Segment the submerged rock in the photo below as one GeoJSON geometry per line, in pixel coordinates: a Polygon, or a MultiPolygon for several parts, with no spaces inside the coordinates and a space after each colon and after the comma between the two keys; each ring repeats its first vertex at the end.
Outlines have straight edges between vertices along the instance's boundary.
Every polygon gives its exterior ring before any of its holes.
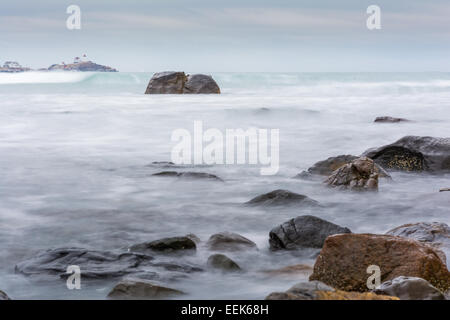
{"type": "Polygon", "coordinates": [[[174,177],[189,179],[203,179],[212,180],[223,181],[222,179],[215,175],[201,172],[186,172],[166,171],[165,171],[153,174],[153,176],[174,177]]]}
{"type": "Polygon", "coordinates": [[[373,121],[376,123],[393,123],[404,122],[408,122],[411,121],[403,118],[398,118],[387,116],[381,116],[383,117],[378,117],[373,121]]]}
{"type": "Polygon", "coordinates": [[[8,295],[4,292],[0,290],[0,300],[11,300],[8,295]]]}
{"type": "Polygon", "coordinates": [[[209,257],[207,263],[208,266],[213,268],[228,272],[233,271],[241,271],[241,269],[238,264],[226,256],[222,254],[214,254],[209,257]]]}
{"type": "Polygon", "coordinates": [[[373,291],[378,294],[383,294],[392,296],[396,296],[402,300],[445,300],[445,295],[427,281],[421,278],[400,276],[394,279],[384,282],[373,291]]]}
{"type": "Polygon", "coordinates": [[[240,235],[235,233],[225,232],[220,232],[222,233],[215,234],[210,237],[206,245],[210,250],[223,251],[235,251],[253,249],[257,249],[256,244],[252,241],[240,235]]]}
{"type": "Polygon", "coordinates": [[[387,169],[406,171],[429,171],[433,172],[446,171],[450,171],[450,138],[418,137],[420,136],[406,136],[391,144],[377,148],[367,150],[363,155],[371,158],[378,164],[387,169]]]}
{"type": "Polygon", "coordinates": [[[220,88],[211,76],[199,74],[190,75],[186,76],[185,72],[173,72],[165,72],[155,73],[149,82],[145,94],[220,94],[220,88]]]}
{"type": "Polygon", "coordinates": [[[387,235],[359,234],[341,234],[328,237],[314,265],[314,271],[309,280],[319,280],[337,289],[348,291],[357,291],[361,292],[368,291],[367,284],[368,275],[367,266],[376,265],[381,268],[381,278],[382,282],[401,276],[419,277],[429,281],[432,285],[445,292],[450,286],[450,273],[445,265],[436,252],[429,246],[414,240],[387,235]]]}
{"type": "Polygon", "coordinates": [[[284,249],[291,250],[301,248],[322,248],[324,242],[327,237],[331,235],[351,232],[348,228],[342,227],[314,216],[306,215],[294,218],[272,229],[269,234],[269,242],[271,250],[277,250],[284,249]]]}
{"type": "Polygon", "coordinates": [[[169,252],[181,251],[190,250],[196,250],[196,245],[194,241],[189,237],[185,236],[186,237],[177,237],[165,238],[149,242],[134,245],[130,247],[130,251],[135,252],[151,253],[152,251],[169,252]]]}
{"type": "Polygon", "coordinates": [[[325,183],[330,186],[335,187],[340,187],[352,190],[363,191],[378,191],[378,179],[379,175],[376,170],[374,162],[372,159],[365,157],[361,157],[343,166],[336,170],[326,179],[325,183]]]}
{"type": "Polygon", "coordinates": [[[320,204],[318,202],[304,195],[299,194],[284,190],[279,189],[256,197],[245,203],[250,205],[271,206],[294,205],[300,205],[315,206],[320,204]]]}
{"type": "Polygon", "coordinates": [[[114,288],[108,293],[108,298],[113,299],[119,299],[123,300],[132,299],[143,299],[141,300],[150,299],[148,300],[157,299],[162,299],[184,294],[183,292],[175,289],[165,287],[158,285],[146,280],[138,279],[124,279],[114,286],[114,288]]]}

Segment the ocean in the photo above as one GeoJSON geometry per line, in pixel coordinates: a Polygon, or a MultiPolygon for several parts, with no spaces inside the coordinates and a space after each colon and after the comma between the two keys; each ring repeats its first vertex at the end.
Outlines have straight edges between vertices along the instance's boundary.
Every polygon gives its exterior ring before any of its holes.
{"type": "Polygon", "coordinates": [[[378,193],[355,193],[326,188],[320,180],[301,180],[292,178],[318,161],[341,154],[359,155],[368,149],[391,143],[406,135],[450,137],[450,73],[211,73],[223,91],[221,95],[143,95],[152,73],[32,73],[0,74],[0,288],[16,299],[104,299],[117,280],[82,281],[82,290],[68,290],[64,281],[58,278],[28,277],[15,273],[15,265],[42,250],[64,247],[78,247],[99,250],[123,250],[136,243],[193,233],[203,240],[195,255],[167,258],[182,261],[204,268],[210,252],[203,246],[211,234],[223,231],[236,232],[254,241],[259,251],[234,252],[229,254],[246,272],[225,274],[207,271],[171,277],[162,270],[158,271],[164,284],[186,292],[185,299],[262,299],[272,291],[284,291],[300,280],[306,279],[307,275],[273,276],[261,271],[296,264],[313,265],[317,251],[271,252],[268,245],[269,230],[294,217],[307,214],[317,216],[360,233],[384,233],[395,226],[421,221],[450,223],[450,198],[448,192],[438,192],[440,188],[450,187],[450,174],[392,173],[392,182],[381,178],[378,193]],[[150,164],[156,161],[171,161],[171,133],[177,129],[193,130],[194,121],[202,121],[205,128],[229,129],[250,128],[280,129],[280,169],[276,175],[262,176],[258,165],[199,165],[173,170],[206,172],[219,176],[224,182],[205,180],[185,180],[151,175],[166,169],[150,164]],[[286,189],[315,199],[324,206],[318,208],[262,208],[242,206],[247,200],[276,189],[286,189]],[[387,124],[373,123],[377,115],[407,118],[410,122],[387,124]]]}

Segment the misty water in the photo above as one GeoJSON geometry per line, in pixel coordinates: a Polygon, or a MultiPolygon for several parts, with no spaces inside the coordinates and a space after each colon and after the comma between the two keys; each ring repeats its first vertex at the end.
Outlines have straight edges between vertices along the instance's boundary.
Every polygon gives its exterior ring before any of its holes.
{"type": "Polygon", "coordinates": [[[450,192],[438,192],[440,188],[450,187],[450,174],[392,173],[393,181],[381,179],[378,193],[352,193],[327,188],[319,180],[301,180],[292,178],[318,161],[341,154],[360,154],[369,148],[391,143],[406,135],[450,137],[450,73],[296,74],[266,73],[212,73],[222,90],[222,95],[143,95],[152,73],[25,73],[0,75],[0,288],[16,299],[103,299],[118,280],[90,281],[82,279],[82,290],[68,290],[64,280],[54,277],[26,277],[14,272],[15,265],[46,249],[68,247],[125,251],[132,244],[191,233],[203,240],[195,254],[160,258],[198,266],[206,271],[172,277],[160,269],[161,283],[188,293],[181,298],[206,299],[263,299],[269,292],[284,290],[308,276],[304,275],[274,276],[260,271],[296,264],[313,265],[318,250],[270,252],[268,243],[269,230],[295,216],[310,214],[349,228],[354,232],[382,233],[402,224],[422,221],[450,223],[450,192]],[[168,169],[149,164],[155,161],[171,161],[171,133],[179,127],[193,132],[194,120],[202,120],[205,128],[232,129],[253,127],[280,130],[280,168],[277,175],[262,176],[258,165],[229,165],[189,166],[175,170],[213,173],[225,181],[185,180],[172,177],[154,177],[154,173],[168,169]],[[244,269],[243,273],[229,274],[207,271],[206,260],[211,253],[204,246],[210,235],[223,231],[237,232],[255,242],[260,250],[226,253],[244,269]],[[311,197],[324,205],[319,208],[286,207],[268,208],[242,206],[244,202],[275,189],[285,189],[311,197]],[[374,124],[375,117],[385,115],[407,118],[414,121],[394,124],[374,124]]]}

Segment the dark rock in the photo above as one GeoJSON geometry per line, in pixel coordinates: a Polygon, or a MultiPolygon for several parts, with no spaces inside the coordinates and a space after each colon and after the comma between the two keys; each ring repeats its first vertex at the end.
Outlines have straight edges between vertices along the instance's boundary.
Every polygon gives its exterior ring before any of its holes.
{"type": "Polygon", "coordinates": [[[344,188],[352,190],[365,191],[378,191],[378,174],[375,168],[374,160],[366,157],[361,157],[343,166],[336,170],[326,179],[325,183],[330,186],[344,188]]]}
{"type": "Polygon", "coordinates": [[[440,189],[440,192],[443,192],[450,191],[450,188],[444,188],[440,189]]]}
{"type": "Polygon", "coordinates": [[[4,292],[0,290],[0,300],[11,300],[8,295],[4,292]]]}
{"type": "Polygon", "coordinates": [[[299,205],[316,206],[320,204],[318,202],[304,195],[299,194],[291,192],[287,190],[276,190],[256,197],[245,203],[251,205],[272,206],[295,205],[299,205]]]}
{"type": "Polygon", "coordinates": [[[450,171],[450,138],[418,137],[420,136],[407,136],[389,145],[384,146],[367,150],[363,155],[371,158],[378,164],[387,169],[406,171],[429,171],[433,172],[446,171],[450,171]]]}
{"type": "Polygon", "coordinates": [[[161,286],[145,280],[139,279],[124,279],[117,284],[109,293],[107,298],[114,299],[119,299],[123,300],[132,299],[150,300],[155,299],[162,299],[184,294],[183,292],[178,290],[161,286]]]}
{"type": "Polygon", "coordinates": [[[238,264],[226,256],[222,254],[216,254],[212,255],[208,258],[207,265],[215,269],[219,269],[220,270],[229,272],[232,271],[240,271],[241,269],[238,264]]]}
{"type": "Polygon", "coordinates": [[[197,74],[187,76],[187,81],[185,85],[183,93],[190,94],[220,94],[220,88],[211,76],[207,75],[197,74]]]}
{"type": "Polygon", "coordinates": [[[166,238],[158,240],[134,245],[130,247],[130,251],[135,252],[141,252],[143,253],[155,251],[165,252],[169,252],[191,250],[196,250],[196,246],[195,242],[188,237],[173,237],[171,238],[166,238]]]}
{"type": "Polygon", "coordinates": [[[373,121],[376,123],[393,123],[404,122],[408,122],[411,121],[403,118],[398,118],[387,116],[381,116],[383,117],[378,117],[373,121]]]}
{"type": "Polygon", "coordinates": [[[155,73],[151,79],[147,87],[145,94],[182,94],[187,78],[184,72],[163,72],[159,73],[155,73]]]}
{"type": "Polygon", "coordinates": [[[186,237],[190,239],[196,243],[197,244],[201,242],[201,239],[197,236],[195,234],[189,233],[191,234],[187,234],[186,237]]]}
{"type": "Polygon", "coordinates": [[[191,94],[220,93],[220,89],[212,77],[207,75],[197,74],[186,76],[185,72],[163,72],[154,74],[150,81],[146,90],[145,94],[191,94]]]}
{"type": "Polygon", "coordinates": [[[154,176],[175,177],[189,179],[207,179],[212,180],[223,181],[222,179],[215,175],[201,172],[186,172],[166,171],[165,171],[157,173],[153,174],[153,176],[154,176]]]}
{"type": "Polygon", "coordinates": [[[250,240],[240,235],[235,233],[225,232],[220,232],[222,233],[215,234],[211,236],[206,244],[208,248],[212,250],[223,251],[234,251],[250,249],[257,249],[256,244],[250,240]]]}
{"type": "Polygon", "coordinates": [[[386,295],[395,296],[403,300],[445,300],[445,295],[427,281],[421,278],[400,276],[394,279],[384,282],[373,291],[378,294],[382,294],[386,295]]]}
{"type": "Polygon", "coordinates": [[[368,275],[367,266],[376,265],[381,268],[381,282],[394,279],[400,276],[406,276],[423,278],[439,289],[444,292],[450,287],[450,274],[446,266],[435,251],[429,246],[414,240],[387,235],[359,234],[341,234],[328,237],[314,265],[314,273],[310,276],[310,280],[319,280],[337,289],[348,291],[357,291],[361,292],[368,291],[367,284],[368,275]]]}
{"type": "Polygon", "coordinates": [[[276,250],[285,249],[289,250],[301,248],[322,248],[324,242],[327,237],[331,235],[352,232],[347,228],[341,227],[335,224],[313,216],[305,215],[290,220],[272,229],[269,234],[269,242],[271,250],[276,250]]]}

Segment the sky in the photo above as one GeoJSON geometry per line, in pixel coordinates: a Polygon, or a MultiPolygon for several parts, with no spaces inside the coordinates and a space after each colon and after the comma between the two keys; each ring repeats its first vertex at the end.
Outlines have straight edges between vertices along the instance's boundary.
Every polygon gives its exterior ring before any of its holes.
{"type": "Polygon", "coordinates": [[[308,0],[121,0],[46,0],[34,1],[17,0],[11,1],[1,0],[0,5],[0,63],[10,59],[33,68],[47,67],[54,63],[71,62],[75,56],[87,54],[90,59],[101,64],[109,65],[122,71],[145,71],[182,70],[188,72],[370,72],[450,71],[450,0],[308,0]],[[67,30],[66,21],[69,16],[66,12],[69,5],[78,5],[81,10],[81,30],[67,30]],[[381,30],[369,30],[365,24],[369,15],[366,11],[369,5],[378,5],[381,9],[381,30]]]}

